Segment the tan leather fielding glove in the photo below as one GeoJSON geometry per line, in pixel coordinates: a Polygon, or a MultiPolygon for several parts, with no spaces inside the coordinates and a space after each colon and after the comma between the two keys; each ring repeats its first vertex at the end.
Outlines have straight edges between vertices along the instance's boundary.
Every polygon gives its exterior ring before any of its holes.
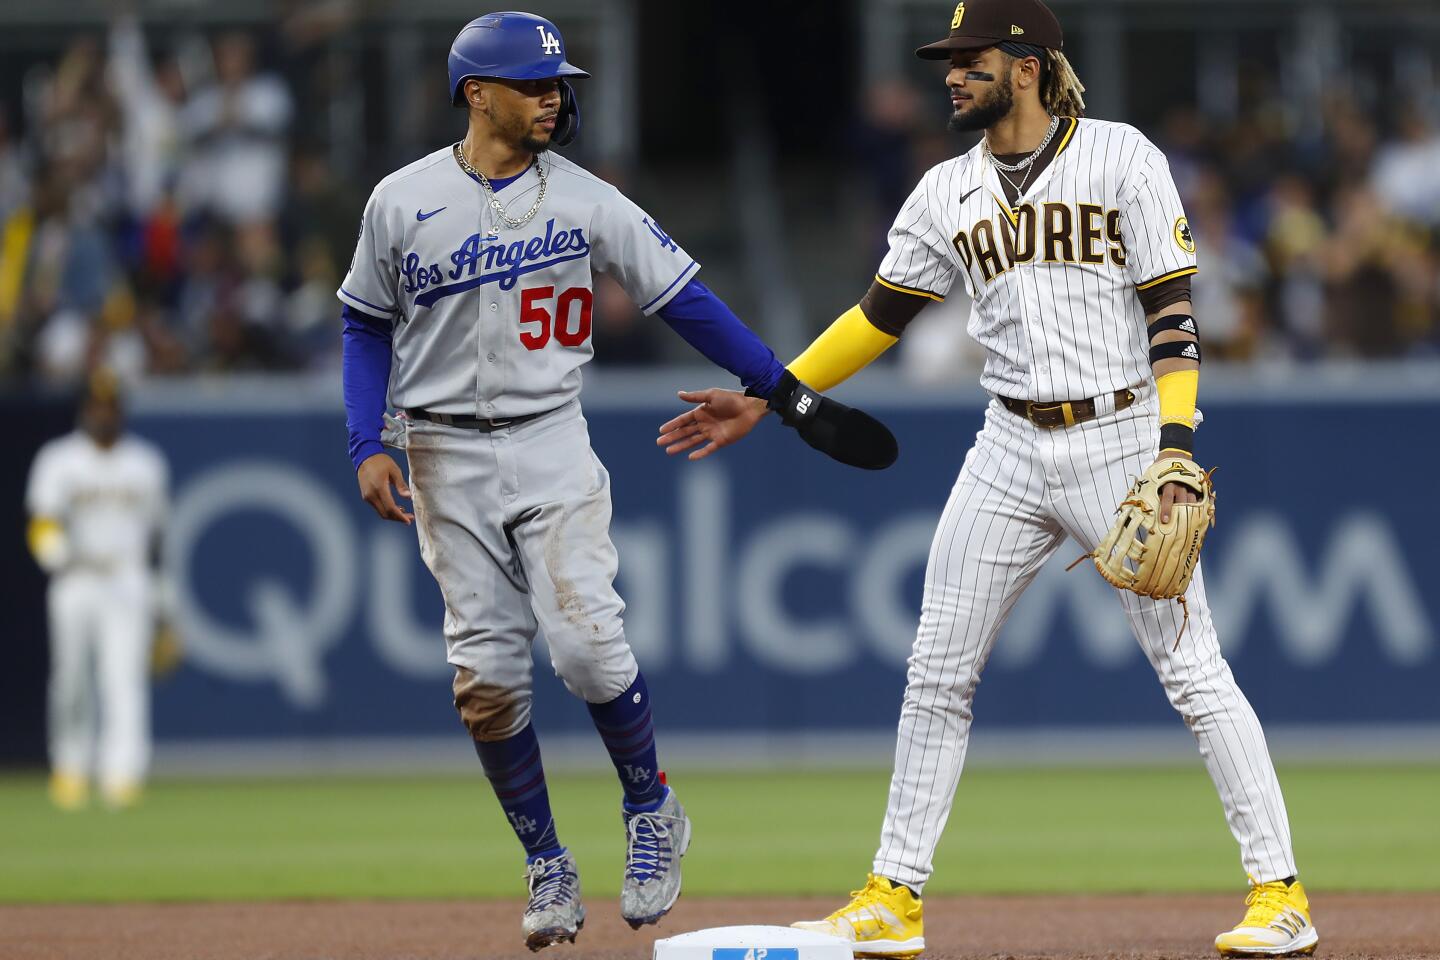
{"type": "Polygon", "coordinates": [[[1118,508],[1113,526],[1091,556],[1098,571],[1113,586],[1155,599],[1179,599],[1183,606],[1185,592],[1192,578],[1206,534],[1215,521],[1215,496],[1209,474],[1188,458],[1172,457],[1156,461],[1138,478],[1118,508]],[[1172,504],[1168,523],[1160,521],[1160,490],[1167,483],[1179,483],[1195,493],[1197,502],[1172,504]]]}
{"type": "Polygon", "coordinates": [[[150,650],[149,671],[152,679],[157,680],[168,677],[178,669],[184,658],[183,644],[178,633],[168,620],[160,620],[156,625],[150,650]]]}

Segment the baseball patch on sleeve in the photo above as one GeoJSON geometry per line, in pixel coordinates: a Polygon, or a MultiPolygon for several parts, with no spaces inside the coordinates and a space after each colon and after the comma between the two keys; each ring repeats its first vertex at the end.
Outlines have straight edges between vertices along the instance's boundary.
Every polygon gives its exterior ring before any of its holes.
{"type": "Polygon", "coordinates": [[[1196,248],[1186,216],[1181,216],[1175,221],[1173,234],[1177,245],[1188,254],[1195,254],[1196,248]]]}

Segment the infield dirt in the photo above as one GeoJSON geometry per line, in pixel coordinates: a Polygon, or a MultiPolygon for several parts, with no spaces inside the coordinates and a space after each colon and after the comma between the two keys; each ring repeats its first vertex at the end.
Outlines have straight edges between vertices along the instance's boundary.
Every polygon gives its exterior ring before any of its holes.
{"type": "MultiPolygon", "coordinates": [[[[518,901],[213,903],[209,904],[0,906],[0,956],[8,960],[485,960],[621,960],[647,960],[655,938],[707,927],[749,923],[778,923],[821,916],[839,904],[821,899],[714,899],[683,900],[661,926],[633,932],[620,920],[614,900],[587,900],[589,920],[577,943],[530,954],[520,941],[518,901]]],[[[1216,933],[1236,923],[1243,908],[1237,897],[1209,896],[1096,896],[938,897],[926,899],[927,958],[1181,958],[1216,958],[1209,944],[1216,933]]],[[[1323,958],[1440,958],[1440,894],[1322,894],[1313,900],[1321,939],[1318,955],[1323,958]]]]}

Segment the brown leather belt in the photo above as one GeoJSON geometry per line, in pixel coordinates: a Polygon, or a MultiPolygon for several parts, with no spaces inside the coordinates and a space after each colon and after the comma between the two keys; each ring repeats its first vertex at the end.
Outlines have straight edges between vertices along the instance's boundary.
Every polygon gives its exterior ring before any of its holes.
{"type": "MultiPolygon", "coordinates": [[[[1050,429],[1071,426],[1091,420],[1097,416],[1095,399],[1047,402],[1026,401],[997,395],[997,399],[1011,412],[1032,422],[1037,426],[1050,429]]],[[[1135,395],[1129,388],[1114,392],[1114,411],[1126,410],[1135,400],[1135,395]]]]}
{"type": "Polygon", "coordinates": [[[524,423],[554,411],[544,411],[511,418],[479,418],[468,416],[436,413],[417,408],[408,408],[403,412],[412,419],[422,420],[450,426],[487,432],[524,423]]]}

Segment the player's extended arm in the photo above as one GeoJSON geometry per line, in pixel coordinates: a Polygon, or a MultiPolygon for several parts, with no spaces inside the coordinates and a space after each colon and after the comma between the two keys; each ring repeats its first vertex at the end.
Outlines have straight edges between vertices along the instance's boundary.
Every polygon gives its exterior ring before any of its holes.
{"type": "MultiPolygon", "coordinates": [[[[1192,461],[1200,360],[1198,331],[1189,299],[1172,302],[1147,316],[1152,371],[1156,380],[1160,407],[1160,442],[1159,459],[1176,458],[1192,461]]],[[[1171,503],[1195,501],[1192,490],[1177,484],[1168,484],[1161,490],[1161,519],[1168,523],[1171,503]]]]}
{"type": "Polygon", "coordinates": [[[362,496],[382,518],[410,524],[414,517],[395,503],[392,488],[406,499],[411,495],[400,467],[383,449],[380,439],[383,426],[392,353],[390,324],[386,320],[360,313],[347,305],[342,308],[342,386],[347,416],[350,455],[357,472],[357,480],[362,496]]]}
{"type": "MultiPolygon", "coordinates": [[[[785,401],[797,405],[803,401],[803,392],[796,389],[802,384],[819,393],[830,389],[872,362],[897,341],[904,329],[929,299],[897,290],[876,279],[859,304],[842,314],[786,368],[780,368],[791,377],[785,381],[785,401]]],[[[680,391],[679,398],[697,406],[662,425],[657,442],[670,455],[688,451],[690,460],[700,459],[743,438],[775,404],[774,391],[768,396],[751,387],[748,396],[725,390],[680,391]]],[[[867,424],[860,435],[873,435],[873,428],[867,424]]]]}
{"type": "MultiPolygon", "coordinates": [[[[893,289],[877,278],[860,302],[837,319],[783,371],[787,376],[780,391],[787,407],[805,403],[802,385],[819,393],[831,389],[871,363],[896,342],[906,326],[917,315],[929,298],[893,289]]],[[[777,402],[774,390],[768,397],[752,387],[745,394],[714,388],[708,390],[679,392],[680,399],[697,406],[662,425],[656,443],[672,455],[688,451],[689,459],[698,460],[743,438],[777,402]]],[[[856,435],[884,446],[886,440],[874,428],[884,429],[874,421],[861,427],[856,435]]],[[[879,460],[887,465],[894,455],[887,446],[879,460]]]]}
{"type": "Polygon", "coordinates": [[[747,389],[758,395],[768,395],[780,381],[784,369],[769,347],[729,309],[725,303],[697,279],[692,279],[662,307],[657,311],[666,324],[711,362],[735,375],[747,389]]]}
{"type": "Polygon", "coordinates": [[[661,427],[660,444],[673,454],[707,443],[689,456],[693,460],[744,437],[767,412],[773,409],[787,426],[795,427],[806,443],[845,464],[878,470],[892,464],[898,452],[893,436],[882,424],[862,412],[821,396],[820,390],[779,364],[771,350],[698,280],[693,280],[658,312],[665,321],[700,352],[741,379],[748,397],[724,390],[681,391],[680,398],[701,405],[661,427]]]}

